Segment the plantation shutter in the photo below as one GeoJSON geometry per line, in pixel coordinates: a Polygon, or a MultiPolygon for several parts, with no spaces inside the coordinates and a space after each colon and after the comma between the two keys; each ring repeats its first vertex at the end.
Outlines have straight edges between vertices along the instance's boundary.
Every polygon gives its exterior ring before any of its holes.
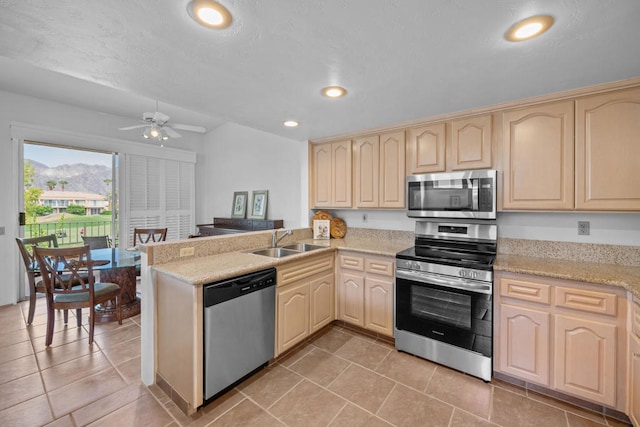
{"type": "Polygon", "coordinates": [[[194,163],[133,155],[126,155],[126,159],[124,187],[126,188],[125,209],[121,212],[126,226],[127,236],[120,236],[127,241],[123,246],[132,246],[133,228],[168,228],[167,240],[175,240],[187,238],[195,228],[195,168],[194,163]]]}

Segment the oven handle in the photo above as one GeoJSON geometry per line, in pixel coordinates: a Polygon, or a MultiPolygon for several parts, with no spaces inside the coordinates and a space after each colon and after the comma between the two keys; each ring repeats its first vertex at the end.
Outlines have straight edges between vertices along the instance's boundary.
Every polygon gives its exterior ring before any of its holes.
{"type": "Polygon", "coordinates": [[[461,279],[453,277],[448,277],[444,279],[439,275],[435,275],[431,273],[415,271],[403,270],[398,269],[396,272],[396,278],[399,278],[426,284],[430,284],[450,288],[464,290],[477,293],[488,294],[492,294],[492,285],[468,279],[461,279]]]}

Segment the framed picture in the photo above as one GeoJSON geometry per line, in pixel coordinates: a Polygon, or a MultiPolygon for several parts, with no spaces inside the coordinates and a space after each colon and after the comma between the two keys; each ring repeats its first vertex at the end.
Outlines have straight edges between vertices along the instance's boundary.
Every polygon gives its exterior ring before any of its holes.
{"type": "Polygon", "coordinates": [[[231,218],[245,218],[246,214],[248,194],[248,192],[234,192],[233,201],[232,211],[231,218]]]}
{"type": "Polygon", "coordinates": [[[252,191],[252,200],[250,213],[249,218],[252,219],[265,219],[267,212],[268,190],[263,190],[261,191],[252,191]]]}
{"type": "Polygon", "coordinates": [[[330,220],[313,220],[313,239],[330,239],[330,220]]]}

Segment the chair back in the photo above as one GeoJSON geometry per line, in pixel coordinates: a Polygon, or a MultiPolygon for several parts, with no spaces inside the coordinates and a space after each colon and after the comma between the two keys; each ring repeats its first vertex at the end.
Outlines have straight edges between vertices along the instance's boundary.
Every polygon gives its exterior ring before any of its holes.
{"type": "Polygon", "coordinates": [[[94,249],[111,248],[109,236],[82,236],[83,241],[85,245],[89,245],[90,249],[94,249]]]}
{"type": "Polygon", "coordinates": [[[55,248],[34,247],[34,253],[42,274],[47,294],[50,296],[61,293],[68,294],[90,293],[90,300],[92,299],[94,279],[89,245],[79,247],[55,248]]]}
{"type": "Polygon", "coordinates": [[[24,262],[27,273],[32,274],[36,273],[35,268],[37,264],[35,258],[33,248],[38,247],[57,248],[58,246],[57,239],[55,233],[50,235],[31,238],[15,238],[24,262]]]}
{"type": "Polygon", "coordinates": [[[166,228],[134,228],[133,241],[133,245],[135,246],[139,244],[146,244],[156,242],[160,242],[165,241],[168,229],[166,228]]]}

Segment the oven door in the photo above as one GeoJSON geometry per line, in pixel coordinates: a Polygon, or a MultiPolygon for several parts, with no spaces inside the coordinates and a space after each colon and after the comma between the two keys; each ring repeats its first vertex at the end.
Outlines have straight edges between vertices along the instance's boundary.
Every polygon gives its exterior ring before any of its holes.
{"type": "Polygon", "coordinates": [[[472,351],[476,352],[488,357],[492,357],[492,285],[485,283],[445,276],[422,272],[406,272],[399,269],[396,273],[395,298],[395,325],[396,329],[410,332],[472,351]],[[475,290],[463,289],[470,288],[475,290]]]}

